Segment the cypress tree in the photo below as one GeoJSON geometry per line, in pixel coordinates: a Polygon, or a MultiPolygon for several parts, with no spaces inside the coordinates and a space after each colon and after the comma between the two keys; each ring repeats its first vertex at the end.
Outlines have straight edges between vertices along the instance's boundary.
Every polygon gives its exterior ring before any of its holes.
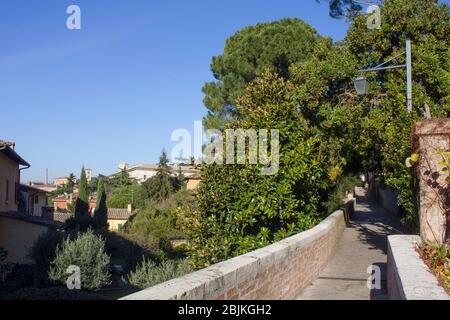
{"type": "Polygon", "coordinates": [[[87,188],[88,186],[84,167],[83,165],[81,172],[80,179],[78,185],[78,196],[75,207],[75,220],[78,222],[85,222],[88,220],[89,216],[88,191],[87,188]]]}
{"type": "Polygon", "coordinates": [[[158,201],[162,201],[166,199],[171,195],[173,190],[171,180],[171,170],[168,164],[169,162],[167,155],[164,149],[160,157],[156,176],[159,186],[156,197],[158,201]]]}
{"type": "Polygon", "coordinates": [[[107,216],[107,207],[106,200],[105,184],[104,177],[100,177],[98,182],[97,193],[97,198],[95,210],[94,214],[94,218],[95,224],[97,228],[106,228],[108,227],[107,216]]]}

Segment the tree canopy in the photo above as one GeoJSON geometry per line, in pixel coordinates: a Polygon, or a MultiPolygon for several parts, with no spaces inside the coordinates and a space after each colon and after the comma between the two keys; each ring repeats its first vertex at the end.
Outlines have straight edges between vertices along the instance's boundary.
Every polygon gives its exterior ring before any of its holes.
{"type": "Polygon", "coordinates": [[[86,174],[85,172],[84,165],[82,168],[78,185],[78,196],[76,201],[75,210],[75,219],[80,222],[85,220],[89,218],[89,198],[86,174]]]}
{"type": "Polygon", "coordinates": [[[247,27],[240,30],[226,41],[223,53],[212,58],[211,68],[215,81],[206,83],[203,89],[205,95],[204,103],[208,110],[208,114],[204,120],[206,128],[222,128],[225,120],[232,116],[236,113],[235,99],[243,93],[247,85],[263,72],[265,68],[271,67],[273,71],[286,78],[289,78],[289,67],[294,63],[306,59],[312,51],[315,44],[320,38],[315,29],[303,21],[296,19],[285,19],[270,23],[260,23],[254,26],[247,27]]]}
{"type": "Polygon", "coordinates": [[[97,228],[107,228],[108,226],[108,216],[107,201],[107,197],[105,189],[105,178],[103,177],[98,178],[97,197],[96,205],[94,213],[94,221],[97,228]]]}
{"type": "MultiPolygon", "coordinates": [[[[261,176],[256,165],[202,165],[203,181],[197,194],[198,208],[186,213],[186,229],[191,237],[191,259],[198,266],[205,266],[262,246],[313,225],[328,213],[326,209],[333,192],[341,190],[338,185],[350,175],[369,171],[383,183],[395,189],[399,195],[399,204],[412,228],[417,215],[416,188],[413,169],[405,167],[404,161],[413,152],[410,141],[413,122],[423,119],[425,103],[429,106],[433,117],[448,117],[450,109],[450,73],[449,44],[450,22],[447,5],[431,0],[385,0],[381,9],[382,19],[381,29],[368,30],[366,17],[357,15],[352,20],[352,24],[344,41],[334,43],[317,35],[308,50],[308,55],[290,63],[287,69],[277,69],[272,63],[253,64],[255,72],[247,79],[235,72],[225,80],[227,73],[219,67],[223,64],[233,70],[225,57],[250,57],[241,51],[245,47],[234,37],[228,39],[224,55],[214,59],[218,82],[211,85],[213,94],[206,98],[218,97],[216,107],[217,115],[223,115],[221,105],[231,107],[227,117],[222,117],[223,128],[275,128],[280,130],[280,168],[275,176],[261,176]],[[370,67],[398,56],[395,63],[403,64],[406,38],[411,39],[413,44],[413,87],[414,109],[410,115],[406,108],[406,73],[404,68],[367,74],[370,84],[369,95],[359,97],[354,90],[352,80],[361,68],[370,67]]],[[[276,34],[284,28],[292,30],[289,22],[283,20],[271,36],[277,38],[276,34]]],[[[254,30],[264,26],[243,28],[242,34],[252,34],[254,30]]],[[[350,2],[338,1],[342,5],[350,2]]],[[[247,70],[244,62],[242,70],[247,70]]]]}

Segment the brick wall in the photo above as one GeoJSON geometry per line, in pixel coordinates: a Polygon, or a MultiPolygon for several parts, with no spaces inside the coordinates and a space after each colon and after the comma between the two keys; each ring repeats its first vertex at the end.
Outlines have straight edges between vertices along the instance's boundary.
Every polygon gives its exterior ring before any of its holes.
{"type": "Polygon", "coordinates": [[[309,230],[269,246],[223,262],[213,266],[136,293],[121,299],[126,300],[278,300],[296,299],[310,283],[317,278],[319,274],[334,253],[338,241],[346,226],[345,215],[343,211],[337,211],[317,226],[309,230]]]}

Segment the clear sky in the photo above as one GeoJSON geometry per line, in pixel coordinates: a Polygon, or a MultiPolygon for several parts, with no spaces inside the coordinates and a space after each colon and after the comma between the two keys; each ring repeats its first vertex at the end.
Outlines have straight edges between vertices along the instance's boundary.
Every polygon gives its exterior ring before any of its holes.
{"type": "Polygon", "coordinates": [[[213,79],[209,67],[212,56],[221,54],[225,39],[244,26],[291,17],[303,19],[317,29],[320,34],[339,40],[344,37],[348,26],[343,20],[335,20],[329,17],[327,3],[319,4],[312,0],[232,0],[222,1],[200,0],[82,0],[0,0],[0,139],[16,141],[16,151],[33,166],[23,172],[23,181],[44,181],[45,168],[49,168],[50,179],[74,172],[78,177],[82,164],[94,170],[94,175],[115,173],[119,162],[127,162],[131,164],[156,162],[162,149],[170,150],[174,144],[170,139],[172,131],[178,128],[193,130],[194,120],[201,120],[206,111],[201,90],[204,83],[213,79]],[[67,14],[65,9],[72,4],[80,5],[81,11],[82,29],[69,31],[66,27],[67,14]]]}

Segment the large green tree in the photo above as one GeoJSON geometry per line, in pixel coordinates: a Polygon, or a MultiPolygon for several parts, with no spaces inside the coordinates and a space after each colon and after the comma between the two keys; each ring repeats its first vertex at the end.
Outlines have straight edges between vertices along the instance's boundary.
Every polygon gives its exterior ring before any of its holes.
{"type": "Polygon", "coordinates": [[[107,228],[108,226],[108,216],[107,201],[107,197],[105,189],[105,178],[101,176],[98,180],[97,194],[97,198],[95,210],[94,215],[94,221],[97,228],[107,228]]]}
{"type": "MultiPolygon", "coordinates": [[[[198,267],[203,267],[266,245],[290,235],[310,228],[320,220],[322,193],[328,186],[328,175],[324,147],[292,98],[292,93],[285,79],[268,70],[248,87],[242,97],[237,100],[237,111],[241,120],[227,122],[227,128],[262,129],[270,128],[279,130],[279,169],[272,175],[261,175],[262,165],[230,165],[203,165],[202,172],[203,181],[197,192],[198,210],[189,213],[184,220],[185,231],[190,235],[191,260],[198,267]]],[[[271,149],[268,154],[277,150],[271,149]]]]}
{"type": "Polygon", "coordinates": [[[121,169],[120,172],[114,175],[109,179],[108,184],[109,189],[114,189],[118,188],[118,189],[136,184],[136,179],[132,178],[126,169],[121,169]]]}
{"type": "Polygon", "coordinates": [[[132,185],[124,186],[120,188],[115,188],[112,193],[108,195],[107,200],[107,207],[112,208],[127,208],[130,203],[134,208],[139,208],[143,206],[143,202],[141,197],[142,191],[142,186],[138,184],[134,184],[132,185]]]}
{"type": "Polygon", "coordinates": [[[362,4],[368,4],[370,3],[377,4],[380,2],[377,0],[368,0],[364,1],[352,0],[316,0],[316,2],[323,2],[325,1],[329,3],[330,15],[331,17],[336,18],[348,17],[352,17],[357,14],[362,10],[362,4]]]}
{"type": "Polygon", "coordinates": [[[176,189],[178,180],[176,177],[172,177],[172,171],[169,165],[169,160],[166,152],[164,150],[160,156],[156,175],[146,181],[143,185],[143,191],[142,195],[144,200],[150,199],[159,202],[168,199],[173,193],[176,189]]]}
{"type": "Polygon", "coordinates": [[[273,71],[286,78],[289,78],[289,68],[291,64],[308,58],[315,44],[320,38],[315,29],[303,21],[296,19],[285,19],[270,23],[260,23],[254,26],[247,27],[240,30],[226,41],[224,50],[221,55],[213,57],[211,65],[211,70],[216,81],[206,83],[203,89],[205,95],[204,103],[208,110],[208,114],[204,121],[206,128],[222,128],[225,121],[236,114],[236,98],[241,95],[248,84],[261,74],[266,67],[270,67],[273,71]]]}
{"type": "Polygon", "coordinates": [[[83,165],[81,172],[80,177],[78,184],[78,195],[75,206],[75,220],[78,222],[86,222],[89,218],[89,196],[88,191],[87,180],[85,170],[83,165]]]}
{"type": "Polygon", "coordinates": [[[334,44],[324,38],[316,41],[308,58],[292,64],[288,70],[289,77],[273,75],[273,71],[258,76],[234,102],[234,113],[225,123],[225,128],[280,128],[280,169],[277,175],[270,177],[261,177],[255,167],[247,165],[203,165],[203,182],[197,195],[198,209],[189,211],[186,217],[187,231],[191,237],[191,257],[197,266],[204,266],[256,248],[313,225],[319,218],[329,194],[346,174],[369,171],[399,192],[399,203],[406,213],[409,221],[413,221],[416,213],[414,171],[405,167],[404,161],[412,152],[410,138],[413,123],[422,119],[426,104],[430,107],[432,115],[436,117],[449,117],[449,49],[448,36],[450,29],[448,7],[431,0],[385,0],[381,8],[382,18],[382,29],[368,30],[366,16],[355,16],[345,40],[334,44]],[[366,97],[357,96],[351,79],[358,74],[358,69],[374,66],[396,56],[398,64],[405,64],[404,47],[407,37],[413,41],[414,97],[414,111],[409,115],[406,110],[406,70],[400,69],[366,74],[371,82],[369,93],[366,97]]]}
{"type": "MultiPolygon", "coordinates": [[[[415,222],[417,209],[416,188],[413,169],[405,168],[404,161],[413,152],[410,139],[413,123],[424,118],[425,106],[430,108],[432,117],[448,117],[450,109],[450,48],[449,44],[450,22],[447,5],[438,3],[433,0],[385,0],[381,8],[382,20],[381,29],[367,30],[365,17],[357,17],[348,32],[346,40],[349,50],[359,63],[360,67],[369,67],[401,54],[405,51],[405,43],[408,38],[412,40],[413,94],[414,111],[409,115],[406,111],[406,71],[402,69],[367,74],[372,86],[368,96],[361,102],[366,112],[360,120],[361,130],[354,150],[364,158],[365,169],[373,172],[386,184],[397,190],[399,194],[399,203],[404,210],[410,223],[415,222]]],[[[397,60],[397,64],[405,64],[405,56],[401,55],[397,60]]]]}

